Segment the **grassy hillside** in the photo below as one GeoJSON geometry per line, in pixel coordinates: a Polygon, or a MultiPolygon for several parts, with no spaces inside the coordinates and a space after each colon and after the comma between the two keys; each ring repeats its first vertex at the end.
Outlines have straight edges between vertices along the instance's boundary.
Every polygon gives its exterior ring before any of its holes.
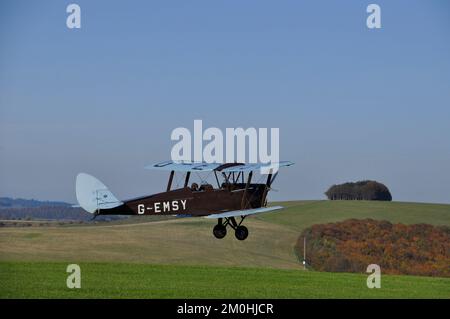
{"type": "Polygon", "coordinates": [[[402,223],[406,224],[425,223],[435,225],[445,225],[450,226],[450,204],[438,204],[399,202],[365,201],[293,201],[287,202],[273,203],[280,204],[286,208],[278,214],[276,213],[260,215],[257,218],[268,222],[275,223],[300,231],[314,224],[342,221],[343,220],[353,218],[364,219],[369,218],[381,220],[387,220],[394,223],[402,223]]]}
{"type": "Polygon", "coordinates": [[[0,261],[61,261],[94,262],[119,262],[188,265],[245,266],[283,268],[294,268],[299,267],[293,252],[293,245],[298,234],[294,231],[278,225],[252,219],[247,224],[250,228],[251,236],[244,242],[236,240],[231,232],[222,240],[215,239],[212,234],[212,228],[216,222],[211,220],[203,219],[179,219],[181,220],[161,221],[133,224],[97,226],[5,228],[0,230],[0,261]]]}
{"type": "Polygon", "coordinates": [[[450,205],[383,202],[298,201],[282,203],[287,209],[271,213],[250,217],[245,222],[251,232],[249,238],[243,242],[236,240],[231,231],[224,240],[216,240],[211,232],[216,221],[199,218],[190,218],[170,220],[155,220],[151,218],[131,218],[121,222],[86,225],[34,227],[0,227],[0,297],[80,297],[191,298],[242,298],[246,297],[263,298],[283,298],[348,297],[363,298],[382,297],[389,298],[424,297],[431,298],[450,298],[449,279],[382,275],[382,289],[367,289],[365,274],[322,273],[303,270],[294,252],[295,243],[302,229],[313,224],[331,222],[352,218],[386,219],[393,222],[441,224],[450,226],[450,205]],[[69,290],[65,285],[66,276],[65,267],[70,263],[80,264],[82,268],[82,290],[69,290]]]}
{"type": "Polygon", "coordinates": [[[216,240],[212,234],[212,228],[216,221],[199,218],[192,218],[118,225],[47,227],[0,228],[0,261],[21,261],[106,262],[141,263],[183,265],[199,265],[278,268],[285,269],[298,269],[300,265],[294,252],[294,245],[301,230],[313,224],[336,221],[351,218],[363,218],[386,219],[394,222],[439,224],[450,225],[450,205],[385,202],[329,201],[299,201],[282,203],[287,208],[281,211],[250,217],[245,221],[250,231],[249,238],[243,242],[236,240],[231,231],[224,240],[216,240]]]}
{"type": "Polygon", "coordinates": [[[67,289],[66,284],[66,264],[56,263],[0,263],[0,281],[2,285],[0,292],[0,298],[203,298],[381,298],[450,298],[450,279],[400,276],[382,276],[381,289],[368,289],[366,285],[366,275],[307,272],[299,270],[281,270],[258,268],[243,268],[175,266],[162,266],[137,264],[89,263],[81,263],[81,289],[67,289]]]}

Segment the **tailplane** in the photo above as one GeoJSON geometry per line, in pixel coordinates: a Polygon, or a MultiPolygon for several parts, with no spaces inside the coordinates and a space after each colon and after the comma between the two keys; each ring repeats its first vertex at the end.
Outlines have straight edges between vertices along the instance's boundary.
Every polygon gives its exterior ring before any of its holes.
{"type": "Polygon", "coordinates": [[[81,207],[88,212],[92,214],[97,212],[102,209],[108,209],[120,206],[124,202],[119,201],[108,189],[103,183],[94,177],[88,174],[84,173],[77,174],[76,183],[76,194],[78,202],[81,207]]]}

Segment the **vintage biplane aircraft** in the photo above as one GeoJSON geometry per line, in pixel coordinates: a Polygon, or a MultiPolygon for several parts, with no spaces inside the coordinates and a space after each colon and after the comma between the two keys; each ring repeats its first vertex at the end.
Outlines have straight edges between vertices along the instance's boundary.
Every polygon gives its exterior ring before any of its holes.
{"type": "Polygon", "coordinates": [[[217,219],[218,223],[213,229],[214,236],[220,239],[226,236],[228,226],[234,230],[236,238],[244,241],[248,235],[248,229],[242,224],[246,216],[281,209],[281,206],[267,207],[267,195],[278,173],[271,174],[274,170],[270,167],[283,167],[293,165],[292,162],[285,161],[269,165],[263,164],[226,163],[225,164],[166,161],[147,166],[147,169],[161,170],[170,172],[168,184],[165,192],[147,196],[121,201],[114,196],[102,182],[90,175],[83,173],[78,174],[76,181],[76,195],[80,206],[95,217],[99,215],[174,215],[182,217],[203,217],[217,219]],[[214,175],[217,186],[206,183],[199,184],[193,183],[189,186],[191,174],[207,172],[214,175]],[[262,168],[263,166],[269,174],[262,175],[265,179],[264,183],[252,182],[253,172],[262,168]],[[176,189],[172,189],[173,180],[176,172],[185,174],[183,187],[176,189]],[[240,220],[236,221],[239,216],[240,220]]]}

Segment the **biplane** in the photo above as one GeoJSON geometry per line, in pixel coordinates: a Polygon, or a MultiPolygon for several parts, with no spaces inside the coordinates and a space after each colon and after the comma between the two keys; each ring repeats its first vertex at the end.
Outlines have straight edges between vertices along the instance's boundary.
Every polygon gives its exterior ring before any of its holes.
{"type": "Polygon", "coordinates": [[[175,215],[181,217],[202,217],[219,220],[213,229],[213,235],[219,239],[226,237],[228,227],[233,229],[238,240],[245,240],[248,236],[248,229],[242,224],[245,218],[249,215],[268,212],[281,209],[281,206],[267,207],[267,196],[278,173],[278,169],[273,175],[275,164],[277,168],[294,165],[292,162],[285,161],[268,165],[264,164],[226,163],[205,163],[166,161],[145,167],[149,169],[170,172],[166,191],[152,195],[121,201],[116,198],[103,183],[94,177],[85,173],[78,174],[76,181],[76,196],[80,206],[95,217],[101,215],[175,215]],[[214,176],[216,185],[209,184],[203,180],[200,184],[194,182],[190,184],[191,177],[195,174],[205,172],[214,176]],[[264,167],[269,174],[262,175],[265,181],[252,181],[254,171],[259,170],[264,167]],[[184,180],[181,187],[177,188],[173,187],[173,181],[176,173],[181,173],[184,180]]]}

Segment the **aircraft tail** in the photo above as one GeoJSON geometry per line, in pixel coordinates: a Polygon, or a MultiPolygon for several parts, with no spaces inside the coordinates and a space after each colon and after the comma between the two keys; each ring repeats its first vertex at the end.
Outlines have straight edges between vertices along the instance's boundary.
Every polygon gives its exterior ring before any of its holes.
{"type": "Polygon", "coordinates": [[[108,189],[103,183],[94,177],[88,174],[84,173],[77,174],[76,183],[76,196],[79,204],[83,209],[92,214],[97,212],[100,209],[108,209],[120,206],[124,202],[119,201],[108,189]]]}

